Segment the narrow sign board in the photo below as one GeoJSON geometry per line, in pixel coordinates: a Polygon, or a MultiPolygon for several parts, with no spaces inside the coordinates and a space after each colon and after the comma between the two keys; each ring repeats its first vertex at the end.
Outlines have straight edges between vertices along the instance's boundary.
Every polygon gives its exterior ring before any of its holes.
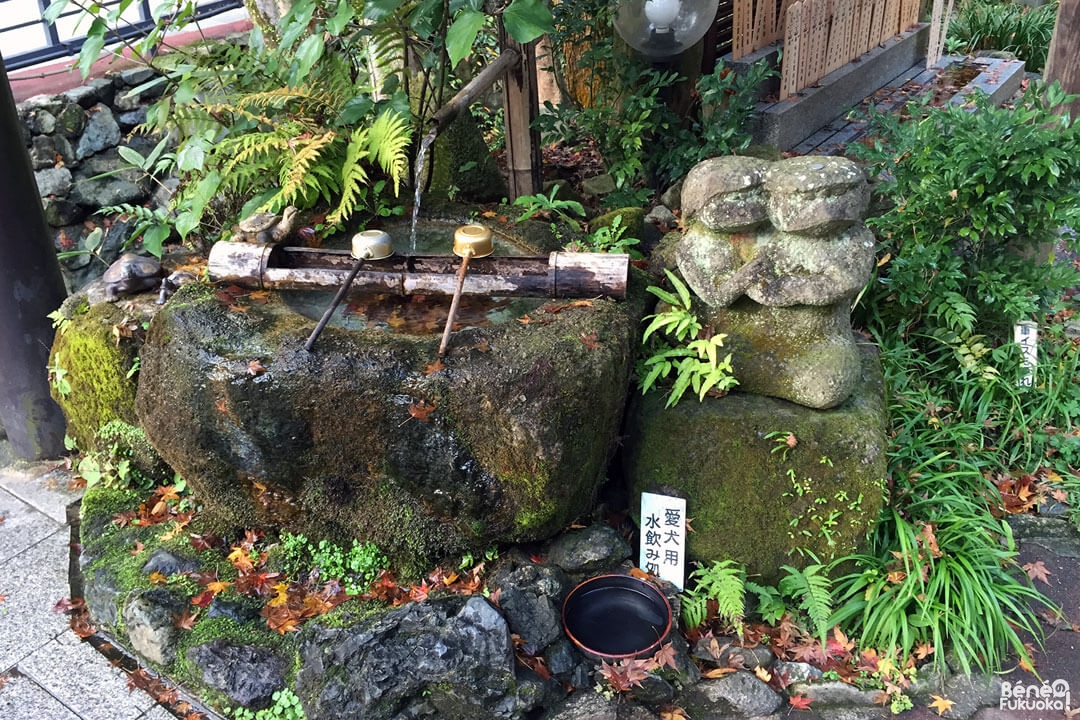
{"type": "Polygon", "coordinates": [[[686,536],[685,528],[686,518],[686,499],[651,493],[641,493],[641,516],[639,567],[663,580],[670,582],[681,590],[684,586],[686,536]]]}
{"type": "Polygon", "coordinates": [[[1038,332],[1036,323],[1031,321],[1020,321],[1014,327],[1014,340],[1019,346],[1023,357],[1022,366],[1026,371],[1025,375],[1018,381],[1020,385],[1029,387],[1033,385],[1035,369],[1038,355],[1037,346],[1038,332]]]}

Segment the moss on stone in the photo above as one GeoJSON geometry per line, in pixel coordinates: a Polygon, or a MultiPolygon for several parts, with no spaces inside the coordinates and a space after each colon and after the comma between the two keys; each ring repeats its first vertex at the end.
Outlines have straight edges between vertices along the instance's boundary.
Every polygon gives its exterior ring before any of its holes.
{"type": "Polygon", "coordinates": [[[627,471],[635,494],[643,491],[662,492],[687,498],[694,531],[688,535],[688,552],[693,558],[707,562],[731,558],[748,565],[748,572],[774,581],[782,564],[805,565],[815,556],[822,561],[857,550],[875,524],[882,504],[886,444],[882,380],[875,357],[867,356],[863,381],[849,402],[830,412],[814,410],[776,399],[739,393],[701,403],[686,401],[664,410],[662,394],[652,393],[638,400],[630,414],[630,440],[626,457],[627,471]],[[798,443],[792,448],[784,442],[790,432],[798,443]]]}
{"type": "Polygon", "coordinates": [[[57,332],[50,357],[50,366],[65,369],[71,391],[62,395],[53,387],[51,392],[67,418],[68,432],[83,450],[102,449],[96,443],[98,430],[110,421],[119,420],[131,425],[137,424],[135,409],[136,381],[128,376],[136,361],[140,345],[136,338],[118,337],[113,329],[128,319],[120,309],[108,302],[89,307],[88,311],[72,314],[62,332],[57,332]]]}

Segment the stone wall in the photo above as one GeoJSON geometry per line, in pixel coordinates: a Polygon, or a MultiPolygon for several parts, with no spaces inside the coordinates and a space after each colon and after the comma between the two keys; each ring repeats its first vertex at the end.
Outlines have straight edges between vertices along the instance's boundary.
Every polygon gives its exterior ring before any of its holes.
{"type": "Polygon", "coordinates": [[[158,186],[147,174],[129,167],[120,156],[118,147],[127,146],[146,156],[157,141],[135,132],[136,127],[146,119],[147,108],[163,91],[164,83],[139,91],[154,75],[149,68],[135,68],[112,74],[56,95],[38,95],[18,104],[17,108],[45,214],[58,252],[87,250],[86,237],[99,225],[105,230],[104,242],[92,252],[64,258],[61,263],[69,290],[74,291],[102,273],[109,263],[119,255],[130,235],[131,223],[97,214],[101,207],[126,203],[134,205],[163,204],[168,196],[153,192],[158,186]]]}

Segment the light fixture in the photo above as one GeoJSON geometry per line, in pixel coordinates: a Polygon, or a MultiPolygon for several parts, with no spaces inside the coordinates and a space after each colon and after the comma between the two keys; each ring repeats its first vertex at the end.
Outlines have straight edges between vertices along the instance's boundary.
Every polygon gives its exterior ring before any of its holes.
{"type": "Polygon", "coordinates": [[[649,60],[662,60],[679,55],[701,39],[714,21],[719,0],[628,0],[619,7],[614,22],[616,31],[632,47],[649,60]]]}

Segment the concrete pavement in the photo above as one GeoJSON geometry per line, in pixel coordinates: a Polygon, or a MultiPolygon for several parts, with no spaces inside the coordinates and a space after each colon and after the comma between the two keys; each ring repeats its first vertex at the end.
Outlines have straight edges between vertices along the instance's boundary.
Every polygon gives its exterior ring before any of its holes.
{"type": "Polygon", "coordinates": [[[0,720],[171,720],[174,716],[143,691],[128,689],[126,674],[69,629],[67,616],[52,610],[58,601],[69,597],[70,528],[67,523],[67,507],[82,495],[68,488],[70,475],[54,463],[24,463],[15,460],[6,440],[0,440],[0,720]]]}

